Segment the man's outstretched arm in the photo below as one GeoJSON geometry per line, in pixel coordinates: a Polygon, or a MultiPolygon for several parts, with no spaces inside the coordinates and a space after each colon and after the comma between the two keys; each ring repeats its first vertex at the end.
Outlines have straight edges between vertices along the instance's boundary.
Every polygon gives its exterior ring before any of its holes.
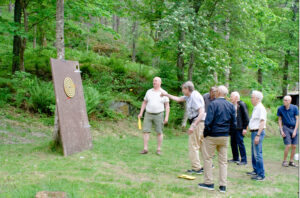
{"type": "Polygon", "coordinates": [[[166,92],[161,94],[162,97],[165,96],[171,99],[172,100],[176,101],[177,102],[184,102],[185,101],[184,97],[180,97],[174,96],[170,94],[169,94],[166,92]]]}

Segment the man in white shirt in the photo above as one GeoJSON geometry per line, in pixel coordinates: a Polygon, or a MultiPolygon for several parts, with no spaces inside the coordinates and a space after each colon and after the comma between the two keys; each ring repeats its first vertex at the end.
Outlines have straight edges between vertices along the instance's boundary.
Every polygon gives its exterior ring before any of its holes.
{"type": "Polygon", "coordinates": [[[251,141],[252,161],[253,171],[251,172],[247,172],[247,174],[252,176],[251,180],[252,179],[258,181],[263,181],[265,178],[265,173],[263,161],[262,149],[262,145],[265,134],[266,123],[267,119],[267,113],[265,108],[261,102],[263,98],[263,94],[259,91],[253,91],[251,97],[251,101],[254,106],[254,107],[251,118],[249,124],[249,128],[251,132],[251,141]]]}
{"type": "Polygon", "coordinates": [[[166,92],[161,87],[161,82],[162,84],[161,78],[157,77],[156,76],[153,80],[153,88],[148,90],[144,98],[138,118],[142,118],[145,108],[146,110],[143,126],[144,138],[144,149],[139,153],[143,154],[147,154],[148,152],[148,147],[149,135],[152,129],[152,124],[156,125],[155,126],[155,129],[157,133],[157,140],[158,142],[156,154],[161,155],[161,147],[163,139],[163,125],[167,123],[168,121],[170,108],[169,103],[169,98],[167,97],[161,97],[161,94],[166,92]],[[164,118],[164,113],[165,109],[166,111],[165,117],[164,118]]]}
{"type": "Polygon", "coordinates": [[[204,151],[203,140],[203,134],[205,114],[205,105],[204,100],[202,96],[198,91],[194,90],[194,84],[190,81],[188,81],[182,85],[182,92],[184,96],[179,97],[171,95],[167,93],[163,93],[162,96],[166,96],[169,98],[178,102],[186,102],[186,109],[189,121],[191,125],[188,131],[189,137],[189,157],[192,165],[192,169],[186,171],[189,173],[203,174],[203,167],[201,167],[199,155],[199,149],[202,156],[204,151]]]}

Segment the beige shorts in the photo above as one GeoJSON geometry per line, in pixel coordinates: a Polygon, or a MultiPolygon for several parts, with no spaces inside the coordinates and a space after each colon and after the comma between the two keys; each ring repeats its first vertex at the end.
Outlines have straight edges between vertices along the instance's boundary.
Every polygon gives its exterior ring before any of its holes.
{"type": "Polygon", "coordinates": [[[155,130],[158,133],[163,133],[163,129],[164,125],[163,123],[164,117],[164,112],[159,113],[155,114],[150,113],[146,112],[145,115],[143,125],[143,132],[148,132],[150,133],[152,129],[152,124],[154,124],[155,130]]]}

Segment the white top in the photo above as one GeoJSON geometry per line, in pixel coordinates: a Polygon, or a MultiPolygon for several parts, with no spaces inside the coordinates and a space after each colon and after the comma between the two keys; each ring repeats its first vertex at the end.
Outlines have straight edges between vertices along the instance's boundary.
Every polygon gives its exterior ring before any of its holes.
{"type": "Polygon", "coordinates": [[[265,121],[264,129],[265,127],[266,129],[267,114],[266,110],[262,103],[260,103],[256,105],[253,110],[252,115],[250,120],[249,125],[250,130],[257,130],[259,129],[260,121],[263,120],[265,121]]]}
{"type": "Polygon", "coordinates": [[[165,108],[164,104],[167,102],[169,102],[169,98],[165,96],[163,97],[161,97],[161,93],[163,92],[166,93],[166,91],[161,88],[159,91],[155,91],[154,88],[147,90],[144,100],[147,101],[146,110],[146,112],[151,113],[158,113],[163,112],[165,108]]]}
{"type": "MultiPolygon", "coordinates": [[[[198,91],[194,90],[189,97],[185,96],[183,96],[186,102],[186,106],[189,119],[195,118],[199,113],[199,109],[201,108],[205,108],[205,104],[204,100],[202,96],[198,91]]],[[[201,119],[204,120],[205,120],[205,116],[201,119]]]]}

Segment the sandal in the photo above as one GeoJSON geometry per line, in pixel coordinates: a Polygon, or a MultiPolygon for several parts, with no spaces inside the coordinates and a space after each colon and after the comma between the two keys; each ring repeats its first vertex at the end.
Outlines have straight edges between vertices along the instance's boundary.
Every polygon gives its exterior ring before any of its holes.
{"type": "Polygon", "coordinates": [[[288,167],[289,165],[287,161],[283,161],[282,166],[284,167],[288,167]]]}
{"type": "Polygon", "coordinates": [[[162,154],[160,150],[157,150],[156,154],[159,155],[161,155],[162,154]]]}
{"type": "Polygon", "coordinates": [[[290,161],[289,164],[289,166],[294,167],[298,167],[298,165],[297,165],[293,162],[290,161]]]}
{"type": "Polygon", "coordinates": [[[149,152],[147,150],[143,150],[139,153],[142,154],[147,154],[149,152]]]}

